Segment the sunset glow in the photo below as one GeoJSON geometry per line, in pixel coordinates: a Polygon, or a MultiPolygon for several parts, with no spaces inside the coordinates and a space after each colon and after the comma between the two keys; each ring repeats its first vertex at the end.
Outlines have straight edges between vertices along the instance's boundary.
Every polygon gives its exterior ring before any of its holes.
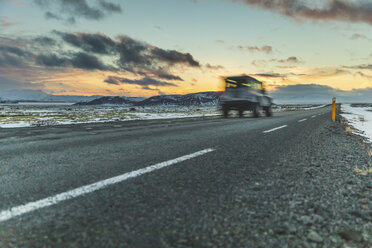
{"type": "Polygon", "coordinates": [[[362,0],[341,0],[343,10],[334,0],[318,1],[281,1],[273,0],[271,4],[265,5],[259,1],[199,0],[163,0],[159,1],[145,0],[122,1],[116,0],[77,1],[15,0],[0,0],[0,90],[19,89],[38,89],[50,94],[63,95],[104,95],[149,96],[163,94],[183,94],[196,92],[221,90],[221,76],[248,74],[264,82],[271,91],[287,85],[312,84],[321,85],[345,91],[372,88],[372,53],[371,46],[372,4],[362,0]]]}

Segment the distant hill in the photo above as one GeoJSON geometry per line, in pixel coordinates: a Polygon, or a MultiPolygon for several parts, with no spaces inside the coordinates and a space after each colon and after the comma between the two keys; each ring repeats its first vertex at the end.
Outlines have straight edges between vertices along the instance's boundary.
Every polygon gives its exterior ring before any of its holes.
{"type": "Polygon", "coordinates": [[[130,105],[130,106],[134,105],[139,102],[145,99],[146,98],[136,97],[130,97],[112,96],[104,96],[106,97],[101,97],[88,102],[79,102],[74,105],[130,105]]]}
{"type": "Polygon", "coordinates": [[[125,97],[118,97],[120,96],[112,97],[103,97],[87,102],[78,103],[75,105],[119,105],[142,106],[169,105],[181,106],[198,105],[206,106],[213,105],[217,105],[219,101],[219,94],[216,92],[201,92],[199,93],[195,93],[184,95],[163,95],[155,96],[145,99],[125,97]]]}

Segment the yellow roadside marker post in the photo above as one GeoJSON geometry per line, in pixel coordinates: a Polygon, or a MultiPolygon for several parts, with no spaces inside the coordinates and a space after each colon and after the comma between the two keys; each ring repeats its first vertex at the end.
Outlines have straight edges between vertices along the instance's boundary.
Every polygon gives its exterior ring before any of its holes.
{"type": "Polygon", "coordinates": [[[332,100],[332,121],[335,121],[336,115],[336,100],[335,96],[332,100]]]}

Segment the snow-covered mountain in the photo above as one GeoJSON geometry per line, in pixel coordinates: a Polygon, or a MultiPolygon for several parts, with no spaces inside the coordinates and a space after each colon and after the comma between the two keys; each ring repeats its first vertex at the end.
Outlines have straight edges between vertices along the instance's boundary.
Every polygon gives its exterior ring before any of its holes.
{"type": "Polygon", "coordinates": [[[219,101],[219,94],[216,92],[202,92],[200,93],[195,93],[184,95],[163,95],[155,96],[145,99],[125,97],[102,97],[89,102],[83,103],[77,103],[77,105],[123,105],[144,106],[167,105],[189,106],[190,105],[202,105],[204,106],[217,105],[219,101]]]}
{"type": "Polygon", "coordinates": [[[136,105],[142,106],[161,105],[180,105],[184,106],[191,105],[201,105],[205,106],[212,105],[217,105],[219,101],[219,94],[216,92],[201,92],[199,93],[195,93],[183,95],[166,95],[154,96],[147,99],[143,101],[137,103],[136,105]]]}
{"type": "Polygon", "coordinates": [[[3,90],[1,91],[0,92],[0,100],[5,101],[28,101],[51,102],[85,102],[93,100],[101,97],[103,97],[99,95],[89,96],[85,96],[63,95],[56,95],[48,94],[40,90],[3,90]]]}

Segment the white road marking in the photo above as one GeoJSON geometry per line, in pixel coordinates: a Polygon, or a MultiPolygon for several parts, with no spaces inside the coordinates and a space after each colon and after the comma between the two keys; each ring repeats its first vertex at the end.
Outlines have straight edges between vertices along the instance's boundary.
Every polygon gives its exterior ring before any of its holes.
{"type": "Polygon", "coordinates": [[[311,115],[311,118],[315,118],[316,116],[317,115],[313,115],[312,117],[311,115]]]}
{"type": "Polygon", "coordinates": [[[43,208],[60,203],[60,202],[90,193],[101,189],[114,184],[122,182],[128,179],[137,177],[150,172],[188,160],[205,154],[213,151],[216,149],[208,149],[202,150],[194,153],[156,164],[134,171],[130,172],[114,177],[110,178],[91,184],[87,185],[62,193],[49,197],[33,202],[28,203],[15,207],[0,212],[0,222],[3,222],[18,216],[43,208]]]}
{"type": "Polygon", "coordinates": [[[268,130],[267,130],[262,133],[269,133],[277,130],[280,129],[287,127],[287,125],[284,125],[282,126],[268,130]]]}
{"type": "Polygon", "coordinates": [[[303,122],[307,120],[308,119],[302,119],[297,122],[303,122]]]}

